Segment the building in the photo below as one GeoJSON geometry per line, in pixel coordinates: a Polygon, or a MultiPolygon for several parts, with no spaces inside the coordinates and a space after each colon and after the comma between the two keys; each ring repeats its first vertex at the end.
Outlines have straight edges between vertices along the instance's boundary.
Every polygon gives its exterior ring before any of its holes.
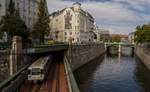
{"type": "MultiPolygon", "coordinates": [[[[40,0],[14,0],[16,9],[18,10],[20,15],[22,19],[25,23],[28,28],[32,31],[34,25],[37,19],[38,13],[38,6],[40,2],[40,0]]],[[[48,11],[47,4],[46,0],[44,0],[46,4],[44,5],[46,5],[45,8],[47,12],[47,16],[48,15],[48,11]]]]}
{"type": "Polygon", "coordinates": [[[122,35],[124,34],[120,35],[121,39],[121,42],[128,42],[128,35],[122,35]]]}
{"type": "MultiPolygon", "coordinates": [[[[18,10],[20,15],[22,19],[25,23],[27,27],[31,30],[33,29],[33,26],[37,19],[38,11],[38,5],[40,1],[41,0],[11,0],[15,3],[15,7],[17,11],[18,10]]],[[[10,2],[10,0],[0,0],[0,20],[1,18],[1,17],[6,15],[10,2]]],[[[47,4],[46,0],[44,0],[46,4],[44,5],[46,5],[45,8],[47,12],[47,16],[48,15],[48,11],[47,4]]]]}
{"type": "Polygon", "coordinates": [[[88,40],[92,38],[88,38],[93,36],[88,36],[88,37],[85,35],[94,35],[89,33],[89,32],[94,30],[94,17],[93,19],[92,15],[85,11],[81,8],[81,4],[79,3],[74,3],[72,7],[65,8],[61,10],[59,10],[51,14],[50,13],[49,19],[50,17],[50,26],[53,38],[55,41],[64,42],[81,43],[85,43],[83,42],[90,41],[88,40]]]}
{"type": "Polygon", "coordinates": [[[9,4],[10,0],[0,0],[0,21],[3,15],[4,17],[6,15],[9,4]]]}
{"type": "Polygon", "coordinates": [[[119,34],[110,34],[110,38],[112,42],[123,42],[127,43],[128,41],[128,36],[127,35],[119,34]]]}
{"type": "Polygon", "coordinates": [[[130,43],[134,43],[135,36],[135,32],[132,32],[128,34],[128,40],[130,43]]]}
{"type": "MultiPolygon", "coordinates": [[[[7,13],[10,2],[10,0],[0,0],[0,22],[2,18],[2,17],[6,15],[7,13]]],[[[3,42],[7,42],[7,35],[4,31],[3,36],[0,37],[0,43],[3,42]]],[[[0,27],[1,27],[1,26],[0,25],[0,27]]]]}
{"type": "Polygon", "coordinates": [[[106,42],[110,41],[110,31],[106,29],[97,29],[99,36],[98,40],[99,39],[101,41],[106,42]]]}
{"type": "Polygon", "coordinates": [[[94,42],[102,42],[101,38],[101,34],[99,30],[97,29],[95,30],[94,31],[94,32],[96,36],[94,40],[94,42]]]}

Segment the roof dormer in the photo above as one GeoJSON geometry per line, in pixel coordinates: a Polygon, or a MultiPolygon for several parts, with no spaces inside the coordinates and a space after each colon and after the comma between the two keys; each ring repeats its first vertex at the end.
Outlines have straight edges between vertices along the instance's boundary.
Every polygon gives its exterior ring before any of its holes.
{"type": "Polygon", "coordinates": [[[77,2],[73,4],[73,7],[75,12],[79,12],[81,9],[81,4],[78,2],[77,2]]]}

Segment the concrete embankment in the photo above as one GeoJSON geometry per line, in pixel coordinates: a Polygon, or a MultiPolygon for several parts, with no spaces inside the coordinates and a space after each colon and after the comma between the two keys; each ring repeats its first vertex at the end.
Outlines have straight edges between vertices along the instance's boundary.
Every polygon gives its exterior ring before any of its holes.
{"type": "Polygon", "coordinates": [[[85,44],[83,45],[72,45],[70,46],[68,51],[67,51],[66,55],[71,66],[73,71],[80,67],[96,58],[101,55],[105,52],[104,44],[85,44]]]}
{"type": "Polygon", "coordinates": [[[150,70],[150,51],[149,53],[150,49],[150,45],[146,44],[140,44],[142,45],[137,45],[137,47],[135,49],[135,53],[138,58],[144,63],[149,70],[150,70]]]}

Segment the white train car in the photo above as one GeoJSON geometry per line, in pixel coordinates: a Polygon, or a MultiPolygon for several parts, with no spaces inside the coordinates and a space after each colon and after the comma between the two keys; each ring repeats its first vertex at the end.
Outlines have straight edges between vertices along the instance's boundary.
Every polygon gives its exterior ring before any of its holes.
{"type": "Polygon", "coordinates": [[[47,57],[42,57],[35,61],[28,69],[29,73],[28,76],[28,80],[39,81],[43,81],[46,77],[48,73],[49,64],[51,63],[51,57],[49,56],[45,56],[47,57]]]}

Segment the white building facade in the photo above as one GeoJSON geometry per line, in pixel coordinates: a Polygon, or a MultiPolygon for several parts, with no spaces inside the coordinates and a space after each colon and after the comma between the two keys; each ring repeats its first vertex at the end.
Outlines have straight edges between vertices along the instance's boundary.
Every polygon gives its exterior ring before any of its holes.
{"type": "Polygon", "coordinates": [[[100,35],[100,41],[107,42],[111,41],[110,40],[110,31],[107,29],[98,29],[98,31],[100,35]]]}
{"type": "Polygon", "coordinates": [[[59,11],[53,12],[55,13],[50,14],[49,19],[50,17],[50,27],[52,34],[53,38],[55,41],[66,42],[79,43],[83,43],[88,41],[90,41],[86,39],[91,39],[93,38],[89,38],[94,34],[90,34],[90,30],[91,31],[93,31],[95,26],[94,25],[94,18],[87,12],[83,10],[82,11],[81,4],[79,3],[74,3],[72,7],[69,7],[59,11]],[[92,35],[90,36],[88,35],[92,35]]]}
{"type": "Polygon", "coordinates": [[[135,40],[135,32],[131,32],[128,36],[128,40],[129,42],[134,44],[135,43],[134,38],[135,40]]]}

